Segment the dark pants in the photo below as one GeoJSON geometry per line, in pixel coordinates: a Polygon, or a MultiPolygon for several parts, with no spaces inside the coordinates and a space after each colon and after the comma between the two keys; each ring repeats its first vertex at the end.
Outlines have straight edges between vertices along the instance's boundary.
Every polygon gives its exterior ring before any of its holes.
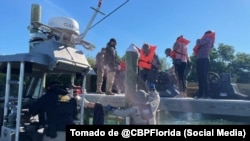
{"type": "Polygon", "coordinates": [[[139,89],[143,89],[147,91],[148,91],[148,85],[151,84],[155,84],[156,82],[158,71],[158,69],[154,68],[150,69],[151,70],[147,69],[143,69],[139,71],[139,80],[140,78],[138,86],[139,89]]]}
{"type": "Polygon", "coordinates": [[[186,92],[186,76],[184,74],[186,68],[186,64],[188,63],[185,62],[181,62],[181,64],[175,65],[175,72],[177,77],[177,81],[180,93],[181,92],[186,92]]]}
{"type": "Polygon", "coordinates": [[[198,93],[197,97],[210,97],[208,85],[208,77],[209,65],[210,63],[208,58],[200,58],[202,59],[197,59],[196,63],[197,63],[196,69],[197,69],[198,85],[198,93]]]}

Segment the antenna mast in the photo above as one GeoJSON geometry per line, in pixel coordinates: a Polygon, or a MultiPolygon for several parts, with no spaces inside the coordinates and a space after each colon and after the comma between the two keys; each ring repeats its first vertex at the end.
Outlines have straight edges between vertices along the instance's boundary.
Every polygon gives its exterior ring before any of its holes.
{"type": "Polygon", "coordinates": [[[102,4],[102,0],[99,0],[97,8],[90,7],[95,11],[87,26],[85,30],[80,36],[81,39],[83,39],[86,35],[92,24],[97,14],[100,13],[104,15],[106,15],[104,13],[100,11],[100,10],[102,4]]]}
{"type": "Polygon", "coordinates": [[[115,9],[112,11],[107,15],[92,26],[92,24],[97,14],[97,13],[101,13],[101,14],[105,15],[104,13],[100,11],[100,9],[102,4],[102,0],[99,0],[97,8],[90,7],[94,10],[95,10],[95,12],[92,17],[85,30],[80,36],[81,39],[83,39],[86,35],[89,30],[102,21],[112,14],[127,3],[129,0],[127,0],[115,9]]]}

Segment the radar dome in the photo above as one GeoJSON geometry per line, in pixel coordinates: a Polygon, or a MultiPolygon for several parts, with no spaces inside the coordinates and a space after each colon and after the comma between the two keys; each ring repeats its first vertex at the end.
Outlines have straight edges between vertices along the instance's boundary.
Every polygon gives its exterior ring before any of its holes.
{"type": "Polygon", "coordinates": [[[51,18],[49,21],[48,25],[54,28],[62,29],[63,30],[67,32],[73,32],[75,34],[79,35],[79,25],[77,21],[71,18],[67,17],[53,17],[55,18],[51,18]]]}

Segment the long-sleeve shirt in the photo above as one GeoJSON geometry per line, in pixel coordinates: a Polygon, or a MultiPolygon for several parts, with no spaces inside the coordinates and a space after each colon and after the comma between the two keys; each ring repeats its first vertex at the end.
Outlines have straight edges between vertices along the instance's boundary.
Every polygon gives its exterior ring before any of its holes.
{"type": "Polygon", "coordinates": [[[196,54],[197,59],[204,58],[209,58],[209,53],[213,46],[214,40],[212,38],[208,37],[205,37],[201,39],[197,39],[196,43],[199,47],[197,55],[196,54]]]}
{"type": "Polygon", "coordinates": [[[119,64],[117,53],[115,47],[113,47],[109,45],[107,45],[106,50],[106,52],[104,56],[104,65],[108,66],[110,69],[115,71],[117,68],[119,64]]]}
{"type": "Polygon", "coordinates": [[[175,59],[181,59],[182,62],[187,62],[188,57],[187,46],[188,45],[184,45],[186,44],[180,42],[176,42],[173,47],[173,51],[175,52],[175,59]]]}

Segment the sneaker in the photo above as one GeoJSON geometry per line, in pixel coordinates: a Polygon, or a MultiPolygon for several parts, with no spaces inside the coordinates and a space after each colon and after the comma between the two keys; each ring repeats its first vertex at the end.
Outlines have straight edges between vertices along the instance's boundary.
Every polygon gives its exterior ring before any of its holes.
{"type": "Polygon", "coordinates": [[[106,92],[106,95],[114,95],[114,93],[110,92],[106,92]]]}
{"type": "Polygon", "coordinates": [[[97,94],[104,94],[104,92],[100,91],[96,91],[97,94]]]}

